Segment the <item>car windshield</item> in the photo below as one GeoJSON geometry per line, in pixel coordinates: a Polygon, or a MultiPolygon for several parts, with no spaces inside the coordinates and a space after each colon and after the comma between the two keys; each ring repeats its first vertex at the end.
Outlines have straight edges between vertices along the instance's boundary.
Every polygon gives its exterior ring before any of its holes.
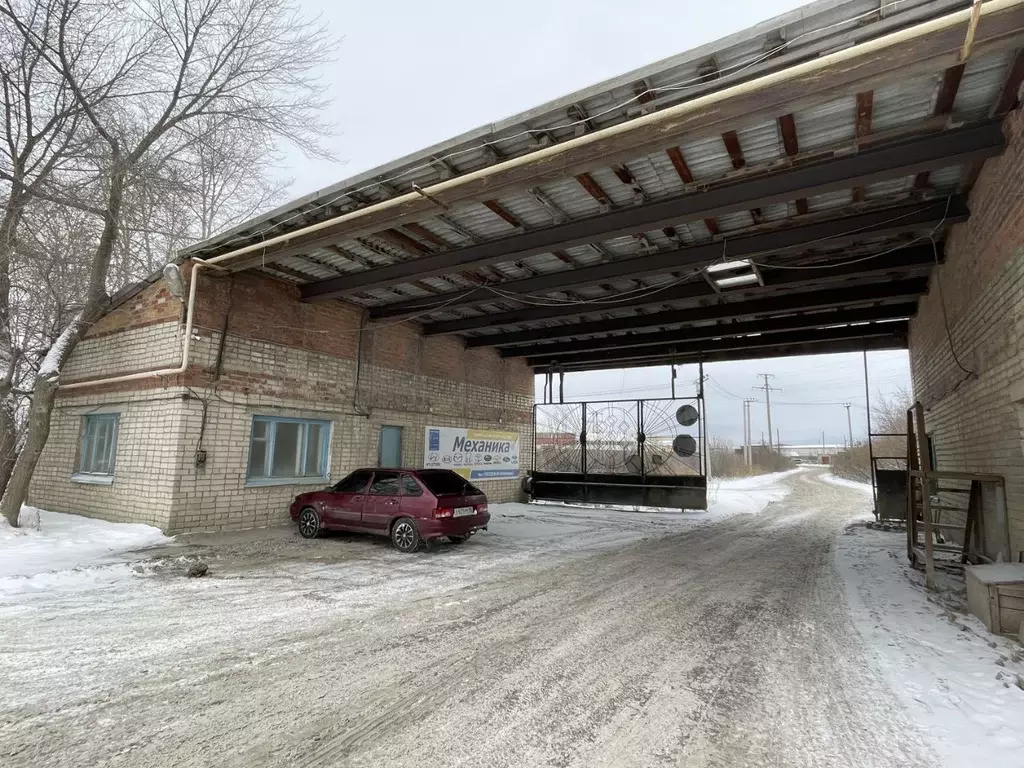
{"type": "Polygon", "coordinates": [[[454,472],[443,470],[427,471],[418,472],[418,475],[429,491],[435,495],[478,495],[482,492],[474,486],[470,482],[454,472]]]}

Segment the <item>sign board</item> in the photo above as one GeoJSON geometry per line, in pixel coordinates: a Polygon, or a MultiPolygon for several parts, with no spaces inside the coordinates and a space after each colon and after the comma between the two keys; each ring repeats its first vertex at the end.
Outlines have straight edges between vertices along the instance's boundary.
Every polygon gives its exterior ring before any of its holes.
{"type": "Polygon", "coordinates": [[[519,434],[515,432],[427,426],[425,432],[425,444],[423,467],[429,469],[440,468],[453,470],[465,478],[472,480],[519,478],[519,434]]]}

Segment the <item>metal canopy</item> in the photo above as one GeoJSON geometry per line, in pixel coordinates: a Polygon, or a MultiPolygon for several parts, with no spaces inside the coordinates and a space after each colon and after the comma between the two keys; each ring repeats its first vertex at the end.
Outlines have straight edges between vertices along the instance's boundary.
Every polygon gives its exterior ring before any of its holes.
{"type": "Polygon", "coordinates": [[[1005,147],[999,119],[1015,106],[1024,74],[1024,4],[982,10],[968,59],[962,60],[969,13],[954,24],[936,23],[970,7],[970,0],[907,0],[879,12],[878,0],[822,0],[757,26],[429,148],[271,212],[190,250],[199,259],[283,237],[234,265],[291,281],[307,301],[343,300],[366,308],[372,333],[375,321],[417,323],[426,335],[459,334],[469,347],[494,347],[541,370],[566,370],[906,346],[905,319],[913,314],[951,226],[969,218],[966,196],[983,163],[1005,147]],[[914,28],[907,42],[860,54],[856,45],[914,28]],[[854,53],[840,66],[817,65],[839,51],[854,53]]]}
{"type": "Polygon", "coordinates": [[[391,286],[415,278],[441,276],[463,267],[487,265],[670,226],[685,222],[836,191],[962,163],[979,161],[1000,153],[1006,144],[999,120],[974,126],[940,132],[923,138],[898,141],[849,155],[803,165],[671,199],[641,205],[458,250],[423,256],[418,259],[303,285],[302,294],[305,299],[319,300],[350,295],[365,289],[391,286]]]}

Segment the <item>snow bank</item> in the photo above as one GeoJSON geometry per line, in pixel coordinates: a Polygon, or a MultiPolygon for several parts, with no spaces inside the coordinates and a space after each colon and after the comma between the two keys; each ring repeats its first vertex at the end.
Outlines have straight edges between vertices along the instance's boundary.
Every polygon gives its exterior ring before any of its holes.
{"type": "Polygon", "coordinates": [[[820,476],[822,481],[829,484],[858,490],[870,494],[872,493],[872,487],[870,483],[860,482],[837,476],[831,473],[824,473],[820,476]]]}
{"type": "Polygon", "coordinates": [[[23,523],[38,516],[38,531],[33,527],[12,528],[5,522],[0,522],[0,578],[26,577],[107,563],[123,552],[168,543],[172,540],[156,528],[148,525],[112,523],[76,515],[51,512],[30,507],[23,507],[20,518],[23,523]]]}
{"type": "MultiPolygon", "coordinates": [[[[974,617],[945,609],[924,591],[922,575],[909,567],[905,557],[905,535],[853,526],[839,539],[835,557],[857,630],[864,640],[872,658],[928,741],[949,768],[1020,768],[1024,752],[1024,691],[1016,685],[1018,675],[1024,675],[1024,664],[1013,659],[1020,646],[1006,638],[991,636],[974,617]]],[[[940,572],[946,592],[963,589],[961,581],[940,572]]]]}

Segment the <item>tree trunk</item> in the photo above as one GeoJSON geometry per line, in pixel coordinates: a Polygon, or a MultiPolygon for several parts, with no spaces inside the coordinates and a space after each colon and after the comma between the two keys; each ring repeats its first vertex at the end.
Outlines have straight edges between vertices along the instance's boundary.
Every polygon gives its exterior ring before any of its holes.
{"type": "Polygon", "coordinates": [[[8,408],[7,403],[0,402],[0,498],[5,491],[17,456],[17,439],[14,413],[8,408]]]}
{"type": "Polygon", "coordinates": [[[0,513],[12,526],[17,527],[21,507],[27,496],[29,485],[39,458],[48,439],[50,428],[50,418],[56,395],[61,370],[88,326],[83,313],[79,313],[63,331],[44,358],[34,383],[32,401],[28,418],[26,442],[16,460],[6,489],[0,502],[0,513]]]}
{"type": "Polygon", "coordinates": [[[3,385],[0,389],[0,497],[5,492],[16,457],[16,435],[15,412],[17,405],[13,396],[11,382],[15,379],[17,362],[14,347],[10,313],[10,294],[11,286],[10,273],[13,253],[16,247],[18,227],[21,221],[24,207],[24,196],[17,192],[16,187],[20,185],[21,175],[16,166],[15,182],[5,203],[3,218],[0,222],[0,354],[5,360],[7,368],[3,377],[3,385]]]}
{"type": "Polygon", "coordinates": [[[47,441],[50,428],[50,417],[59,381],[59,375],[55,372],[45,376],[39,375],[36,379],[28,421],[28,432],[26,442],[15,464],[6,489],[0,503],[0,513],[12,526],[17,527],[21,507],[27,495],[29,485],[39,457],[47,441]]]}

